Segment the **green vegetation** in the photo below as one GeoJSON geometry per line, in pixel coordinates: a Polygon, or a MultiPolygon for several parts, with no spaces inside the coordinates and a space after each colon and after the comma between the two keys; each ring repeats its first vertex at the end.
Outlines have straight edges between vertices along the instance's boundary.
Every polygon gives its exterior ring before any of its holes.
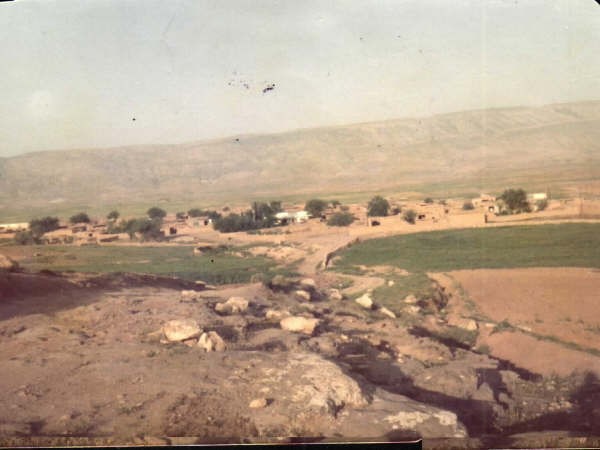
{"type": "Polygon", "coordinates": [[[548,200],[544,199],[542,199],[537,201],[536,201],[535,205],[537,211],[541,211],[545,210],[548,206],[548,200]]]}
{"type": "Polygon", "coordinates": [[[40,219],[32,219],[29,224],[29,228],[33,235],[37,237],[41,237],[44,233],[49,232],[55,230],[59,228],[59,221],[58,217],[47,216],[40,219]]]}
{"type": "Polygon", "coordinates": [[[307,201],[305,205],[305,209],[311,216],[316,217],[320,217],[323,211],[327,208],[328,204],[325,200],[319,199],[312,199],[307,201]]]}
{"type": "Polygon", "coordinates": [[[120,216],[119,212],[117,210],[113,210],[107,214],[107,219],[113,221],[117,220],[120,216]]]}
{"type": "Polygon", "coordinates": [[[69,221],[71,224],[84,223],[90,223],[90,219],[86,212],[81,212],[79,213],[74,215],[70,217],[69,221]]]}
{"type": "Polygon", "coordinates": [[[344,226],[348,226],[354,222],[355,218],[353,214],[346,212],[339,212],[341,213],[336,213],[331,216],[327,222],[327,226],[336,226],[340,227],[344,226]]]}
{"type": "Polygon", "coordinates": [[[340,252],[340,260],[334,265],[334,269],[351,272],[354,265],[391,265],[411,271],[446,271],[464,269],[490,268],[533,267],[600,267],[600,224],[584,223],[570,223],[532,226],[521,226],[449,230],[402,235],[364,241],[340,252]]]}
{"type": "Polygon", "coordinates": [[[94,272],[108,273],[113,272],[124,272],[143,273],[178,277],[191,280],[201,280],[215,284],[238,283],[249,282],[253,275],[262,274],[269,278],[279,273],[293,277],[293,267],[278,268],[273,260],[263,257],[251,256],[241,257],[233,255],[233,249],[218,249],[211,253],[203,255],[193,255],[192,247],[184,246],[111,246],[89,247],[61,246],[34,246],[28,254],[41,253],[43,256],[25,258],[19,262],[25,269],[36,271],[42,270],[65,271],[94,272]]]}
{"type": "Polygon", "coordinates": [[[474,206],[472,202],[473,201],[465,201],[463,204],[462,209],[465,210],[474,210],[475,207],[474,206]]]}
{"type": "Polygon", "coordinates": [[[429,204],[431,204],[435,201],[430,197],[428,197],[424,199],[424,203],[429,204]]]}
{"type": "Polygon", "coordinates": [[[522,189],[508,189],[503,192],[503,194],[498,198],[503,201],[505,205],[508,212],[512,214],[524,212],[530,212],[531,208],[527,200],[527,196],[526,192],[522,189]]]}
{"type": "Polygon", "coordinates": [[[184,220],[186,217],[186,213],[184,212],[177,212],[176,215],[176,219],[179,220],[184,220]]]}
{"type": "Polygon", "coordinates": [[[433,293],[432,282],[425,273],[421,272],[403,276],[399,276],[385,277],[389,281],[393,281],[392,287],[387,283],[375,289],[372,294],[372,297],[375,302],[389,309],[397,315],[401,315],[405,305],[402,300],[409,294],[413,294],[418,299],[430,298],[433,293]]]}
{"type": "Polygon", "coordinates": [[[407,210],[403,213],[403,218],[406,222],[411,224],[415,224],[415,222],[417,215],[415,211],[411,209],[407,210]]]}
{"type": "Polygon", "coordinates": [[[149,209],[148,208],[147,214],[150,219],[162,219],[167,215],[166,211],[158,207],[153,207],[149,209]]]}
{"type": "Polygon", "coordinates": [[[389,213],[390,206],[388,201],[383,197],[378,195],[372,198],[369,202],[367,207],[368,211],[368,216],[375,217],[387,216],[389,213]]]}

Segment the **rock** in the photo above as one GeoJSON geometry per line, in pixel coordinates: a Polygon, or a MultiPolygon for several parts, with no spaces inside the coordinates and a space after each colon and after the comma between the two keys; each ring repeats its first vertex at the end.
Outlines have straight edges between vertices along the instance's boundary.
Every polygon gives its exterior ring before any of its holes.
{"type": "Polygon", "coordinates": [[[195,283],[197,287],[201,288],[205,288],[207,285],[205,281],[200,280],[196,280],[195,283]]]}
{"type": "Polygon", "coordinates": [[[395,285],[395,282],[393,280],[389,280],[387,283],[388,286],[391,287],[395,285]]]}
{"type": "Polygon", "coordinates": [[[309,301],[311,300],[311,296],[310,293],[303,290],[296,290],[294,293],[295,296],[298,300],[303,301],[309,301]]]}
{"type": "Polygon", "coordinates": [[[299,316],[293,316],[282,319],[279,323],[282,329],[293,332],[300,332],[309,335],[311,335],[318,324],[319,320],[315,318],[307,318],[299,316]]]}
{"type": "Polygon", "coordinates": [[[381,307],[379,310],[381,313],[393,319],[397,318],[396,317],[396,315],[390,310],[385,307],[381,307]]]}
{"type": "Polygon", "coordinates": [[[404,298],[404,303],[411,304],[416,304],[418,301],[416,297],[412,294],[410,294],[404,298]]]}
{"type": "Polygon", "coordinates": [[[7,256],[2,254],[0,254],[0,271],[6,271],[11,272],[19,270],[19,266],[18,263],[7,256]]]}
{"type": "Polygon", "coordinates": [[[268,403],[267,399],[263,398],[257,398],[253,400],[249,403],[249,407],[253,409],[258,409],[266,407],[268,403]]]}
{"type": "Polygon", "coordinates": [[[478,329],[478,325],[476,321],[472,319],[469,319],[457,317],[451,317],[448,321],[448,325],[456,327],[461,328],[468,331],[475,331],[478,329]]]}
{"type": "Polygon", "coordinates": [[[343,296],[340,291],[341,290],[331,288],[329,291],[329,299],[333,301],[339,301],[343,300],[343,296]]]}
{"type": "Polygon", "coordinates": [[[300,284],[301,288],[309,290],[316,290],[316,283],[313,279],[307,278],[300,280],[300,284]]]}
{"type": "Polygon", "coordinates": [[[361,306],[366,309],[372,309],[373,305],[373,301],[370,296],[369,293],[366,293],[360,297],[359,297],[354,301],[357,303],[361,306]]]}
{"type": "Polygon", "coordinates": [[[420,309],[418,306],[414,305],[410,305],[405,309],[408,313],[412,314],[416,314],[415,315],[420,313],[420,309]]]}
{"type": "Polygon", "coordinates": [[[268,320],[280,320],[285,317],[289,317],[290,313],[287,311],[282,311],[270,309],[265,312],[265,318],[268,320]]]}
{"type": "Polygon", "coordinates": [[[235,314],[244,312],[248,309],[249,303],[247,300],[242,297],[230,297],[227,301],[223,303],[219,303],[215,305],[215,311],[222,314],[235,314]]]}
{"type": "Polygon", "coordinates": [[[169,342],[178,342],[197,337],[203,332],[194,319],[185,319],[183,320],[171,320],[164,325],[162,329],[164,335],[169,342]]]}
{"type": "Polygon", "coordinates": [[[202,334],[198,340],[198,346],[208,352],[214,351],[219,352],[226,350],[226,345],[223,339],[215,332],[210,330],[210,332],[202,334]]]}
{"type": "Polygon", "coordinates": [[[195,338],[191,338],[193,339],[187,339],[181,342],[185,345],[189,347],[192,347],[197,345],[197,339],[195,338]]]}
{"type": "Polygon", "coordinates": [[[362,407],[368,405],[368,400],[365,396],[359,384],[353,379],[344,373],[337,365],[311,353],[291,355],[287,368],[289,374],[299,379],[291,389],[290,396],[293,402],[299,403],[308,408],[313,408],[334,415],[342,408],[346,406],[355,407],[362,407]]]}
{"type": "Polygon", "coordinates": [[[198,294],[196,291],[192,290],[182,290],[180,293],[180,298],[182,302],[196,302],[198,298],[198,294]]]}

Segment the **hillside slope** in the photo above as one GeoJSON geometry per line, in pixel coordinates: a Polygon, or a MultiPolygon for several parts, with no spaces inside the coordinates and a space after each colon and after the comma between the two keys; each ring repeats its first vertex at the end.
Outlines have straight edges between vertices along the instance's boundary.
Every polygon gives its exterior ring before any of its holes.
{"type": "Polygon", "coordinates": [[[419,119],[406,119],[323,128],[297,130],[279,134],[240,136],[214,141],[172,145],[36,152],[0,160],[0,205],[6,209],[46,207],[50,204],[75,205],[147,204],[153,202],[191,202],[242,201],[256,197],[282,196],[387,190],[453,193],[460,189],[471,190],[498,188],[516,182],[544,186],[548,184],[598,179],[600,175],[600,101],[553,105],[536,108],[510,108],[454,113],[419,119]]]}

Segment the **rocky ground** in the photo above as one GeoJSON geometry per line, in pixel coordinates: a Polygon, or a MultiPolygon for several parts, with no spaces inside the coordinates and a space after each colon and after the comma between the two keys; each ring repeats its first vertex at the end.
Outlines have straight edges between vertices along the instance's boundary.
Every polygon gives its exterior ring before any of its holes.
{"type": "Polygon", "coordinates": [[[216,288],[198,283],[142,275],[21,274],[9,268],[0,274],[0,405],[0,445],[97,444],[161,444],[376,439],[384,441],[424,437],[426,446],[444,448],[451,444],[464,447],[595,444],[589,435],[600,428],[600,388],[594,373],[546,378],[480,352],[448,336],[448,330],[469,329],[469,322],[451,322],[444,312],[452,294],[432,280],[432,298],[406,298],[415,309],[409,316],[399,316],[373,302],[368,293],[355,301],[335,288],[336,276],[324,273],[310,279],[275,279],[266,286],[260,283],[216,288]]]}

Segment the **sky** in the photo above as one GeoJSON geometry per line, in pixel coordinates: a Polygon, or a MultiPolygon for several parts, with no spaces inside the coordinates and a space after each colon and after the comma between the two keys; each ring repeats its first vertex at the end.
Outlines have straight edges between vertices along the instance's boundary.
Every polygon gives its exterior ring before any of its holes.
{"type": "Polygon", "coordinates": [[[17,0],[0,3],[0,59],[0,157],[41,150],[183,143],[241,134],[270,133],[294,129],[419,116],[489,107],[522,106],[600,99],[600,6],[593,0],[163,0],[17,0]]]}

